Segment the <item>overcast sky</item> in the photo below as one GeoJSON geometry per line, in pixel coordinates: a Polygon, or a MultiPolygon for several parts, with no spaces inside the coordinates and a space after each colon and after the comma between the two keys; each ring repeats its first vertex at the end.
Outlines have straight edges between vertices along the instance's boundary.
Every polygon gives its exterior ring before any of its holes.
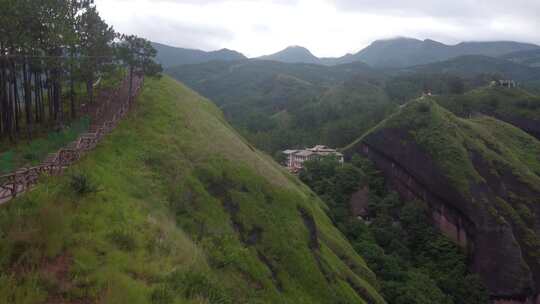
{"type": "Polygon", "coordinates": [[[512,40],[540,44],[540,0],[250,0],[95,0],[103,18],[120,32],[138,35],[154,41],[180,47],[214,50],[224,48],[234,49],[250,57],[273,53],[291,45],[307,46],[316,56],[340,56],[358,51],[377,39],[404,36],[422,39],[429,38],[449,44],[475,40],[512,40]]]}

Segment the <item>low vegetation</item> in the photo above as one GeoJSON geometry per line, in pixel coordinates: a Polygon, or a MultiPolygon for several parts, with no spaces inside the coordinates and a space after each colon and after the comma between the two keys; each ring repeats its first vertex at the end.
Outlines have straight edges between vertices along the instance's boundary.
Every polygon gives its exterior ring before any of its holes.
{"type": "Polygon", "coordinates": [[[29,142],[26,141],[15,144],[6,143],[3,147],[8,150],[0,151],[0,173],[9,173],[19,168],[31,166],[39,164],[50,153],[55,153],[61,148],[72,142],[78,138],[80,134],[85,133],[88,129],[90,125],[90,120],[87,116],[78,120],[69,126],[59,131],[52,131],[47,133],[47,135],[36,135],[36,139],[29,142]]]}
{"type": "Polygon", "coordinates": [[[462,95],[456,95],[436,96],[437,103],[446,108],[455,114],[463,117],[476,116],[480,114],[495,115],[502,118],[507,117],[536,120],[540,120],[540,97],[536,95],[532,94],[521,88],[487,87],[482,87],[468,92],[462,95]]]}
{"type": "Polygon", "coordinates": [[[244,142],[225,121],[219,109],[168,77],[160,80],[148,80],[133,112],[92,152],[63,176],[46,179],[34,190],[0,208],[0,298],[13,303],[57,303],[82,301],[118,303],[385,303],[378,291],[380,286],[375,276],[325,214],[326,205],[296,179],[283,171],[279,166],[244,142]]]}

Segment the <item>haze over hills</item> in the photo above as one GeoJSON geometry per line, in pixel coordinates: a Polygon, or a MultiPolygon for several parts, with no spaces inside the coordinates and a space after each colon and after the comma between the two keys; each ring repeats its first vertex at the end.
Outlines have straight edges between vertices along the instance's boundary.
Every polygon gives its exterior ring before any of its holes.
{"type": "Polygon", "coordinates": [[[156,59],[164,68],[187,64],[194,64],[212,61],[230,61],[248,59],[242,54],[232,50],[224,49],[208,52],[200,50],[174,47],[153,42],[152,45],[158,51],[156,59]]]}
{"type": "MultiPolygon", "coordinates": [[[[395,39],[378,40],[357,53],[335,58],[319,58],[313,55],[307,48],[299,46],[291,46],[274,54],[258,57],[252,59],[283,62],[288,63],[304,63],[326,65],[334,65],[345,64],[360,61],[368,64],[373,67],[386,68],[399,68],[432,63],[466,55],[480,55],[498,57],[513,53],[519,58],[514,58],[516,62],[533,64],[537,61],[528,57],[537,58],[540,46],[532,44],[507,41],[481,42],[464,42],[454,45],[447,45],[430,39],[422,40],[407,38],[393,38],[395,39]]],[[[167,68],[177,65],[202,63],[214,60],[220,60],[227,61],[248,59],[238,52],[225,49],[211,52],[170,47],[165,45],[155,43],[154,45],[158,51],[158,60],[167,68]]]]}
{"type": "Polygon", "coordinates": [[[517,80],[515,81],[525,82],[533,80],[540,79],[540,68],[537,68],[524,65],[505,59],[480,55],[462,55],[464,56],[455,57],[448,60],[436,62],[399,69],[402,72],[429,73],[445,73],[454,75],[465,78],[470,78],[482,74],[496,74],[503,78],[517,80]]]}
{"type": "Polygon", "coordinates": [[[540,47],[533,44],[506,41],[486,42],[463,42],[456,45],[447,45],[430,39],[422,40],[407,38],[395,38],[397,39],[379,40],[374,42],[369,46],[356,54],[347,58],[347,60],[357,60],[365,62],[372,66],[379,67],[402,67],[411,66],[446,60],[452,58],[464,55],[482,55],[495,57],[518,51],[529,50],[540,47]]]}

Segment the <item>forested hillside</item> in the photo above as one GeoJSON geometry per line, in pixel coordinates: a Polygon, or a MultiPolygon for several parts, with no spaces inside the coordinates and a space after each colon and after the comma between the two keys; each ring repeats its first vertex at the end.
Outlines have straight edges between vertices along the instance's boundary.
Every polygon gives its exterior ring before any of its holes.
{"type": "Polygon", "coordinates": [[[502,58],[518,63],[534,67],[540,67],[540,48],[536,48],[538,49],[527,50],[514,52],[502,56],[502,58]]]}
{"type": "MultiPolygon", "coordinates": [[[[0,9],[0,140],[13,144],[20,139],[32,140],[35,135],[41,136],[51,131],[62,131],[70,124],[77,125],[81,123],[78,119],[87,114],[88,109],[96,104],[95,95],[118,85],[124,75],[128,75],[131,84],[134,73],[152,75],[161,72],[161,67],[152,60],[156,52],[145,39],[130,35],[125,35],[118,33],[102,19],[92,1],[63,1],[49,2],[22,0],[20,1],[2,1],[0,9]]],[[[103,94],[101,102],[111,97],[103,94]]],[[[1,145],[0,152],[5,152],[5,145],[1,145]]]]}
{"type": "Polygon", "coordinates": [[[442,303],[447,304],[471,304],[488,303],[488,293],[479,276],[475,274],[467,267],[468,259],[466,252],[431,225],[430,207],[424,202],[417,200],[401,200],[397,193],[386,187],[384,177],[369,160],[355,155],[349,162],[343,165],[331,158],[306,162],[299,178],[312,188],[329,206],[329,214],[338,227],[346,236],[357,251],[362,253],[371,269],[375,271],[381,283],[381,293],[387,302],[401,304],[442,303]]]}
{"type": "Polygon", "coordinates": [[[228,120],[259,148],[271,153],[294,146],[311,145],[319,143],[326,143],[339,146],[345,145],[372,125],[371,121],[382,118],[383,114],[392,107],[379,81],[380,73],[361,63],[331,67],[309,64],[292,64],[257,60],[232,63],[223,62],[181,66],[167,70],[168,73],[217,103],[223,110],[228,120]],[[367,117],[366,123],[354,124],[367,117]]]}
{"type": "MultiPolygon", "coordinates": [[[[506,60],[483,56],[466,56],[442,62],[400,69],[373,69],[361,63],[327,66],[311,64],[298,64],[264,61],[214,62],[195,65],[184,65],[169,69],[167,73],[214,101],[221,107],[229,121],[257,147],[272,154],[288,148],[323,144],[336,147],[343,147],[374,126],[400,105],[429,92],[439,96],[453,96],[457,98],[466,92],[476,88],[488,86],[495,79],[514,79],[520,86],[527,89],[536,87],[535,83],[540,80],[540,69],[517,64],[506,60]]],[[[517,95],[512,102],[519,102],[517,95]]]]}

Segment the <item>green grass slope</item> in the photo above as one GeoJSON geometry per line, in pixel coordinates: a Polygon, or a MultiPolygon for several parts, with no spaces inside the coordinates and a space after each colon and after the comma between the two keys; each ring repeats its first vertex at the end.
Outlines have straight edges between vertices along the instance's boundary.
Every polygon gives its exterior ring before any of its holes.
{"type": "Polygon", "coordinates": [[[10,303],[284,303],[385,303],[377,291],[377,281],[362,259],[332,224],[324,212],[325,206],[312,192],[266,157],[246,144],[224,120],[221,113],[214,105],[170,78],[147,80],[145,87],[129,117],[91,153],[62,177],[49,178],[33,191],[0,208],[0,298],[10,303]]]}
{"type": "Polygon", "coordinates": [[[438,103],[458,116],[465,117],[475,116],[479,114],[489,115],[512,124],[521,129],[540,139],[540,97],[520,88],[484,87],[467,92],[461,95],[446,95],[436,96],[435,98],[438,103]]]}
{"type": "Polygon", "coordinates": [[[494,113],[502,116],[506,114],[532,119],[540,119],[540,97],[520,88],[513,88],[511,89],[499,87],[482,87],[468,92],[462,95],[449,95],[435,96],[436,101],[442,106],[460,116],[467,116],[473,114],[473,112],[494,113]]]}

